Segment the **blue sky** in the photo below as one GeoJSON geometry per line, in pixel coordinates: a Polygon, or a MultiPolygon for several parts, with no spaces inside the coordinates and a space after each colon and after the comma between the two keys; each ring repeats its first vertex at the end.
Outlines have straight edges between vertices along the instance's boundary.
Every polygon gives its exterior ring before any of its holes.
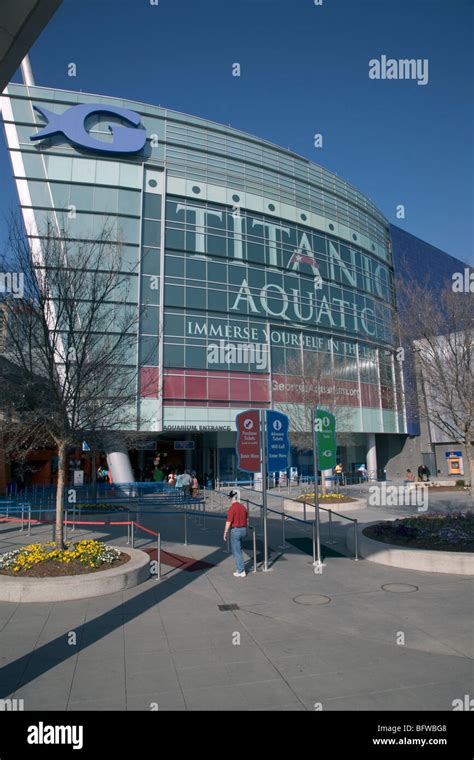
{"type": "MultiPolygon", "coordinates": [[[[158,7],[145,0],[65,0],[29,54],[37,84],[128,98],[158,104],[225,123],[280,144],[337,173],[368,195],[392,222],[461,259],[473,262],[473,0],[323,0],[323,6],[314,6],[314,0],[159,0],[158,7]],[[368,75],[370,58],[391,57],[429,60],[429,83],[425,86],[406,80],[371,80],[368,75]],[[323,149],[313,147],[313,134],[323,133],[323,149]],[[71,61],[77,65],[77,77],[69,77],[66,68],[71,61]],[[405,205],[406,219],[396,219],[397,204],[405,205]],[[241,64],[241,77],[232,77],[232,63],[241,64]]],[[[16,196],[3,138],[0,142],[0,184],[4,211],[15,206],[16,196]]]]}

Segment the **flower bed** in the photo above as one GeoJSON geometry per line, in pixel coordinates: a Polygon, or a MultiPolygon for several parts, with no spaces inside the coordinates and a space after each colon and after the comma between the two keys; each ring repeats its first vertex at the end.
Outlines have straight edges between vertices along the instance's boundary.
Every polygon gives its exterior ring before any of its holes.
{"type": "Polygon", "coordinates": [[[429,513],[413,517],[378,523],[365,528],[363,532],[367,537],[380,542],[414,548],[456,552],[474,552],[474,514],[470,512],[445,515],[437,513],[429,513]]]}
{"type": "MultiPolygon", "coordinates": [[[[96,504],[92,503],[80,503],[75,505],[76,512],[83,510],[85,511],[102,513],[103,512],[126,512],[128,511],[126,507],[120,505],[107,503],[100,503],[96,504]]],[[[69,513],[73,511],[73,505],[67,508],[69,513]]]]}
{"type": "MultiPolygon", "coordinates": [[[[331,504],[348,503],[356,501],[352,498],[340,493],[328,493],[324,495],[319,494],[319,502],[324,504],[327,503],[331,504]]],[[[314,491],[313,493],[309,493],[299,496],[297,500],[301,502],[306,502],[310,504],[314,504],[315,496],[314,491]]]]}
{"type": "Polygon", "coordinates": [[[0,555],[0,574],[16,576],[39,577],[55,577],[88,573],[110,569],[125,563],[129,560],[129,556],[99,541],[86,539],[73,543],[67,543],[65,549],[58,550],[54,542],[42,544],[31,544],[0,555]]]}

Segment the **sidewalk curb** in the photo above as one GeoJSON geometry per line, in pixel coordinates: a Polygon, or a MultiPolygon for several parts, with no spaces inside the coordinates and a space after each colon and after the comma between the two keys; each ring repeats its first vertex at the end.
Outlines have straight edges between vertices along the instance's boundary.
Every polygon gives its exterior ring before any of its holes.
{"type": "Polygon", "coordinates": [[[0,574],[0,601],[21,603],[22,602],[55,602],[68,601],[100,596],[115,593],[138,585],[150,577],[150,556],[141,550],[121,547],[110,547],[116,548],[131,557],[128,562],[115,568],[85,575],[73,575],[60,578],[18,578],[0,574]]]}
{"type": "MultiPolygon", "coordinates": [[[[364,535],[363,530],[369,526],[377,524],[381,521],[374,521],[360,526],[358,531],[359,543],[359,556],[364,559],[379,564],[404,569],[416,570],[421,572],[440,573],[456,575],[474,575],[474,553],[437,551],[433,550],[415,549],[402,546],[389,544],[371,539],[364,535]]],[[[349,551],[354,552],[354,541],[353,530],[349,528],[346,532],[346,544],[349,551]]]]}

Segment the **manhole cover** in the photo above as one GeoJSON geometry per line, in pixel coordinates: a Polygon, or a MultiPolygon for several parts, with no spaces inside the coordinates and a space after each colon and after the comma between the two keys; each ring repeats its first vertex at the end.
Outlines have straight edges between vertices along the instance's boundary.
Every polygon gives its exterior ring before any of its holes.
{"type": "Polygon", "coordinates": [[[397,584],[396,582],[392,584],[385,584],[381,586],[381,589],[387,592],[394,593],[411,593],[415,592],[419,590],[417,586],[415,585],[401,583],[397,584]]]}
{"type": "Polygon", "coordinates": [[[321,605],[329,603],[332,599],[329,597],[324,595],[312,594],[303,594],[295,597],[293,599],[294,602],[302,605],[308,606],[321,605]]]}
{"type": "Polygon", "coordinates": [[[227,611],[240,610],[239,605],[235,604],[231,603],[233,604],[224,604],[218,605],[218,609],[221,611],[227,611]]]}

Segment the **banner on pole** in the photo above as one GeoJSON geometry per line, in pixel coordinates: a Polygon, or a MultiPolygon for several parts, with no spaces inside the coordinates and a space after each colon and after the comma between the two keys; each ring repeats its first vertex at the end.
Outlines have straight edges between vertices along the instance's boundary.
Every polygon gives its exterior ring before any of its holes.
{"type": "Polygon", "coordinates": [[[289,421],[288,416],[280,412],[272,410],[267,410],[266,415],[267,461],[267,472],[277,472],[288,469],[289,464],[289,438],[288,434],[289,426],[289,421]]]}
{"type": "Polygon", "coordinates": [[[256,473],[261,471],[260,410],[249,410],[239,413],[236,417],[237,439],[236,449],[238,460],[238,468],[243,471],[256,473]]]}
{"type": "Polygon", "coordinates": [[[336,464],[336,418],[334,414],[318,408],[315,415],[315,430],[317,438],[318,454],[318,466],[321,471],[334,468],[336,464]]]}

